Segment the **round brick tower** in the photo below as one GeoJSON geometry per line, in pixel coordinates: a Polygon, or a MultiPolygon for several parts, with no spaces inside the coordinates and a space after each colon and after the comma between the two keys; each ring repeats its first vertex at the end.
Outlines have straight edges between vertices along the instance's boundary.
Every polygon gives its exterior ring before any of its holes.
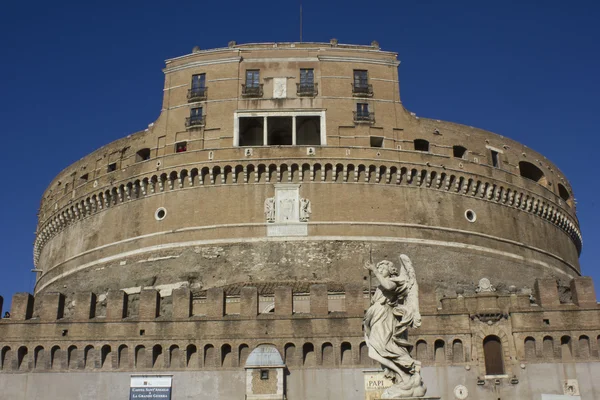
{"type": "Polygon", "coordinates": [[[365,259],[397,258],[402,252],[411,256],[421,283],[434,285],[439,292],[453,292],[462,286],[469,289],[482,275],[503,284],[532,287],[535,279],[553,277],[565,281],[580,275],[578,259],[582,244],[571,187],[561,171],[543,156],[506,137],[463,125],[418,117],[404,108],[400,99],[397,55],[372,46],[343,45],[335,43],[288,43],[232,44],[226,48],[202,50],[166,61],[163,105],[159,118],[146,129],[106,145],[66,168],[54,179],[43,195],[34,250],[35,266],[39,270],[35,292],[135,290],[151,287],[166,290],[187,285],[194,291],[245,284],[338,284],[366,282],[365,259]]]}

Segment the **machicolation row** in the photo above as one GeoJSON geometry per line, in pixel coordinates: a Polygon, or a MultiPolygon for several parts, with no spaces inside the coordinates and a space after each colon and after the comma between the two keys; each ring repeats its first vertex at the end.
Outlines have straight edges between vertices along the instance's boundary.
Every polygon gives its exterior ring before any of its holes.
{"type": "Polygon", "coordinates": [[[214,185],[261,183],[303,182],[383,184],[434,189],[493,202],[534,214],[558,227],[571,238],[580,253],[582,245],[582,237],[577,225],[556,205],[530,192],[504,182],[486,182],[475,176],[463,173],[459,174],[417,166],[412,167],[396,165],[381,166],[358,164],[305,164],[276,164],[208,166],[200,168],[184,169],[137,179],[100,191],[94,195],[76,200],[67,208],[59,212],[40,228],[34,246],[34,264],[37,264],[43,246],[53,237],[71,224],[103,210],[127,202],[171,190],[214,185]]]}

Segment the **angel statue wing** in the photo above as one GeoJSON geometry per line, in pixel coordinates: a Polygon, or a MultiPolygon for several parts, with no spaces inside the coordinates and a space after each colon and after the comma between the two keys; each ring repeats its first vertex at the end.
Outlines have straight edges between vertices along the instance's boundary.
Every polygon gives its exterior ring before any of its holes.
{"type": "Polygon", "coordinates": [[[416,328],[421,325],[421,316],[419,308],[418,295],[418,286],[415,273],[412,262],[408,256],[402,253],[399,258],[401,266],[405,269],[407,277],[407,284],[408,292],[404,304],[407,310],[412,315],[412,327],[416,328]]]}

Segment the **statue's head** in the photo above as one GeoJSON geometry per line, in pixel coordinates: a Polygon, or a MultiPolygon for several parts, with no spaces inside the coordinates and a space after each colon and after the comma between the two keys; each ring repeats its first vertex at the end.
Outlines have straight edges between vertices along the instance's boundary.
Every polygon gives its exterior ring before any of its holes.
{"type": "Polygon", "coordinates": [[[377,267],[378,271],[385,277],[390,276],[398,276],[398,270],[391,261],[385,260],[378,262],[377,267]]]}

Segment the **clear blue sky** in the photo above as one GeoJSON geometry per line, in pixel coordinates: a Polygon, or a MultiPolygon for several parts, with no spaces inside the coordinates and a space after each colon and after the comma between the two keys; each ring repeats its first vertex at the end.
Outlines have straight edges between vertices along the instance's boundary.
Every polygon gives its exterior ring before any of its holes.
{"type": "MultiPolygon", "coordinates": [[[[200,2],[130,1],[76,2],[32,0],[28,2],[4,1],[0,10],[0,125],[4,174],[0,202],[3,215],[0,231],[0,293],[8,309],[13,293],[33,290],[32,253],[37,210],[42,192],[57,173],[96,148],[145,127],[157,118],[161,105],[164,59],[189,53],[194,45],[206,48],[227,46],[227,42],[296,41],[299,36],[298,1],[264,0],[257,2],[200,2]]],[[[457,122],[486,129],[514,139],[545,155],[562,169],[574,188],[584,241],[581,263],[584,274],[593,276],[600,293],[599,242],[600,233],[598,163],[600,159],[600,123],[596,120],[600,106],[600,3],[592,1],[379,1],[326,1],[304,0],[304,41],[327,41],[335,36],[341,43],[367,44],[377,39],[384,50],[399,52],[401,95],[405,106],[418,115],[457,122]]]]}

